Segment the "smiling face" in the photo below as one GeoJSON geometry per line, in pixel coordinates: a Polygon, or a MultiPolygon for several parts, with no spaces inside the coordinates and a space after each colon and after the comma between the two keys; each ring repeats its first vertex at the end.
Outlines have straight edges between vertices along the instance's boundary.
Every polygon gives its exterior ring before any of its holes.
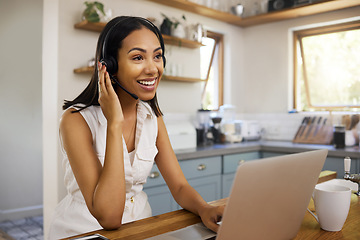
{"type": "Polygon", "coordinates": [[[118,52],[118,71],[116,75],[120,83],[129,91],[137,95],[141,100],[146,101],[150,100],[154,97],[160,80],[163,73],[163,68],[162,51],[159,40],[155,34],[147,28],[144,27],[139,30],[136,30],[129,34],[122,42],[121,47],[118,52]]]}

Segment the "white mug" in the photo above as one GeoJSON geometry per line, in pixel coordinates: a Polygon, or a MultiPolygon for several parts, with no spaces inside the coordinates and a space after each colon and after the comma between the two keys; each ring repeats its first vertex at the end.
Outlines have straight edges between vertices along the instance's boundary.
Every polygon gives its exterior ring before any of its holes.
{"type": "Polygon", "coordinates": [[[313,198],[315,206],[315,209],[317,216],[308,209],[308,210],[314,217],[319,223],[322,229],[328,231],[340,231],[345,223],[349,211],[351,199],[351,189],[347,187],[329,184],[320,184],[315,187],[313,194],[313,198]]]}

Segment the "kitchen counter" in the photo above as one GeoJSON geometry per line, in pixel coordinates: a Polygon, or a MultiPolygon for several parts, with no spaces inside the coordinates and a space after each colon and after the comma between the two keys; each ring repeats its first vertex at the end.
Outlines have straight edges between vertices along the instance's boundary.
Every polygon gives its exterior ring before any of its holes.
{"type": "Polygon", "coordinates": [[[203,157],[207,157],[230,154],[255,151],[263,151],[283,153],[295,153],[314,150],[319,149],[329,149],[328,157],[338,157],[342,158],[348,156],[352,158],[360,158],[360,150],[358,146],[351,147],[347,147],[343,149],[337,149],[330,145],[302,144],[298,143],[294,143],[287,141],[248,141],[248,142],[220,144],[216,144],[208,146],[192,148],[190,149],[176,150],[175,153],[179,161],[180,160],[184,160],[198,158],[203,157]]]}

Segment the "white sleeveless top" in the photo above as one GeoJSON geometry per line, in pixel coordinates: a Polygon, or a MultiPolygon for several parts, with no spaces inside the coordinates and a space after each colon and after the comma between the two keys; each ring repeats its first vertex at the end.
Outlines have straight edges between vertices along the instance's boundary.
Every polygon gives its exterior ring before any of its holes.
{"type": "MultiPolygon", "coordinates": [[[[126,187],[126,198],[125,207],[122,220],[124,223],[137,220],[151,216],[151,209],[147,200],[147,196],[142,190],[148,176],[154,163],[154,159],[158,151],[156,145],[157,134],[158,132],[157,117],[147,102],[139,101],[137,109],[137,120],[135,140],[135,150],[129,154],[123,137],[124,163],[126,187]]],[[[49,239],[58,239],[100,229],[101,227],[97,220],[92,216],[87,207],[85,201],[74,176],[66,153],[60,139],[63,156],[63,167],[65,170],[64,182],[67,189],[67,195],[57,206],[50,228],[49,235],[49,239]]],[[[106,141],[107,120],[103,114],[100,106],[90,106],[80,112],[86,121],[91,131],[93,140],[93,146],[102,165],[104,164],[106,141]]]]}

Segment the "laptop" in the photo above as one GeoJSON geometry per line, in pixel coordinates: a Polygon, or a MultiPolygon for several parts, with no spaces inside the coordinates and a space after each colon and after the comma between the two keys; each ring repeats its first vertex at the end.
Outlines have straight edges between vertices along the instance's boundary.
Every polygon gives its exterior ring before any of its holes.
{"type": "Polygon", "coordinates": [[[159,240],[164,239],[169,240],[192,239],[196,240],[211,239],[221,240],[248,239],[266,239],[270,240],[291,239],[296,236],[304,217],[305,213],[326,158],[328,151],[325,149],[281,156],[245,162],[238,167],[228,201],[225,208],[221,224],[217,235],[200,223],[178,230],[159,235],[148,239],[159,240]]]}

